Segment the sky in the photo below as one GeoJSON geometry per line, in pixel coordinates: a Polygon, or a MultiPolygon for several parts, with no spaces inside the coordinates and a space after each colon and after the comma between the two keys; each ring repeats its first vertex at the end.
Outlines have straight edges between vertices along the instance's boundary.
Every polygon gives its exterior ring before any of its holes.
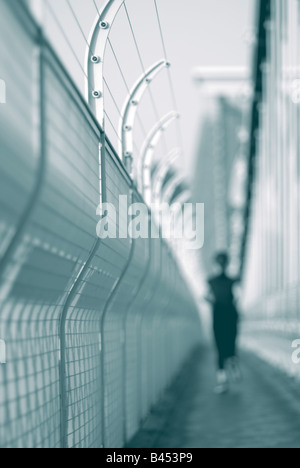
{"type": "MultiPolygon", "coordinates": [[[[193,70],[197,67],[251,67],[252,49],[244,38],[254,26],[256,0],[157,0],[158,7],[168,58],[172,65],[171,71],[178,109],[181,115],[184,155],[180,163],[187,173],[191,174],[197,152],[198,135],[200,127],[201,103],[198,88],[193,79],[193,70]]],[[[80,89],[84,95],[86,78],[84,74],[87,44],[97,12],[93,0],[29,0],[38,8],[48,36],[80,89]]],[[[154,0],[126,0],[126,6],[142,59],[144,69],[148,68],[164,56],[155,9],[154,0]]],[[[147,92],[139,106],[139,113],[142,125],[136,121],[134,137],[138,148],[141,147],[146,135],[158,119],[175,108],[166,71],[162,73],[151,83],[151,94],[147,92]]],[[[130,89],[143,71],[125,10],[122,6],[113,26],[110,37],[113,48],[123,72],[127,84],[130,89]]],[[[110,91],[106,91],[105,104],[110,122],[107,122],[107,132],[114,145],[118,144],[117,133],[120,113],[127,95],[127,91],[112,51],[108,46],[105,58],[105,75],[110,91]]],[[[160,158],[173,148],[182,144],[175,124],[167,130],[157,151],[156,158],[160,158]]],[[[104,0],[94,0],[100,10],[104,0]]]]}

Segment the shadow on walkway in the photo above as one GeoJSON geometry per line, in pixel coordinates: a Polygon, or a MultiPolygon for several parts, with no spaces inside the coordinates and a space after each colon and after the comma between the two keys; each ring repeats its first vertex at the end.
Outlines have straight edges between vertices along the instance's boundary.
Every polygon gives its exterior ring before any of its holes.
{"type": "Polygon", "coordinates": [[[160,403],[149,416],[142,429],[127,447],[134,448],[300,448],[300,391],[295,382],[281,372],[262,361],[250,353],[243,353],[242,361],[244,380],[241,384],[232,386],[231,390],[227,395],[217,396],[212,392],[215,384],[214,365],[214,355],[212,351],[207,350],[197,350],[177,380],[164,397],[160,403]]]}

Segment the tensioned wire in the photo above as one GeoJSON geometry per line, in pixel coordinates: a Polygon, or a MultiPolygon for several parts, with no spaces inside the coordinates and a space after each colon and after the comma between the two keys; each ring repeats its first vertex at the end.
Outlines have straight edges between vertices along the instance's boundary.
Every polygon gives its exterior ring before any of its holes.
{"type": "MultiPolygon", "coordinates": [[[[146,74],[146,70],[142,56],[140,50],[134,30],[132,22],[125,2],[124,3],[124,7],[126,15],[132,36],[140,63],[144,75],[146,74]]],[[[152,87],[148,87],[148,90],[150,98],[154,112],[156,120],[158,123],[160,121],[161,117],[159,114],[155,101],[151,88],[152,87]]],[[[166,139],[164,134],[163,133],[162,138],[163,151],[167,154],[168,150],[166,139]]]]}
{"type": "MultiPolygon", "coordinates": [[[[154,5],[158,24],[160,35],[163,50],[166,62],[167,60],[168,62],[168,55],[167,51],[166,44],[163,32],[162,23],[160,16],[157,0],[154,0],[154,5]]],[[[171,69],[169,67],[167,71],[168,75],[169,85],[170,87],[172,99],[175,111],[176,110],[178,110],[178,106],[176,96],[175,89],[172,77],[171,69]]],[[[179,121],[177,121],[178,129],[179,146],[183,147],[183,141],[182,134],[181,125],[179,121]]]]}
{"type": "MultiPolygon", "coordinates": [[[[46,0],[47,5],[55,21],[68,45],[85,78],[88,79],[87,74],[70,40],[67,35],[61,22],[50,3],[49,0],[46,0]]],[[[123,4],[126,15],[140,64],[143,72],[145,74],[146,70],[140,49],[126,3],[124,2],[123,4]]],[[[85,33],[78,17],[72,5],[70,0],[66,0],[66,3],[82,36],[87,47],[91,47],[89,41],[85,33]]],[[[108,42],[122,79],[127,91],[130,92],[130,89],[112,43],[109,37],[108,42]]],[[[154,0],[155,9],[164,53],[167,62],[167,51],[157,4],[156,0],[154,0]]],[[[175,92],[170,69],[167,70],[174,109],[177,109],[177,105],[175,92]]],[[[104,82],[114,105],[120,117],[122,116],[122,113],[106,79],[104,77],[104,82]]],[[[157,121],[159,121],[160,117],[151,87],[148,87],[151,102],[157,121]]],[[[120,140],[119,133],[109,116],[107,111],[104,112],[114,132],[117,136],[118,140],[120,140]]],[[[138,121],[144,136],[146,138],[147,134],[140,115],[138,115],[138,121]]],[[[162,143],[164,147],[166,154],[168,149],[164,133],[162,136],[162,143]]],[[[98,15],[100,16],[100,11],[95,0],[91,0],[94,6],[98,15]]],[[[181,135],[181,129],[180,124],[178,121],[179,128],[178,137],[181,135]]]]}

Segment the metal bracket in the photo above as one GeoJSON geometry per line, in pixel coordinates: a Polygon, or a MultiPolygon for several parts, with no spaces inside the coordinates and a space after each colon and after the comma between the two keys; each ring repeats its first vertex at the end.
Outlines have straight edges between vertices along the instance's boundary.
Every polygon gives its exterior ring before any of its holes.
{"type": "Polygon", "coordinates": [[[183,205],[186,203],[192,203],[192,196],[190,190],[187,188],[173,198],[171,204],[171,206],[175,205],[175,204],[179,205],[183,205]]]}
{"type": "MultiPolygon", "coordinates": [[[[187,187],[184,187],[185,177],[175,174],[170,180],[167,185],[162,198],[154,205],[158,207],[164,202],[169,204],[172,208],[174,216],[174,222],[177,223],[179,215],[183,208],[184,203],[186,203],[191,200],[191,193],[187,187]],[[176,193],[177,189],[180,189],[177,195],[176,193]]],[[[158,214],[157,221],[162,223],[163,221],[158,214]]],[[[162,185],[163,177],[160,185],[162,185]]]]}
{"type": "Polygon", "coordinates": [[[105,5],[100,11],[100,15],[93,26],[89,41],[90,46],[87,50],[87,56],[86,60],[87,72],[86,90],[87,100],[93,112],[101,125],[102,129],[104,129],[104,107],[103,96],[104,90],[103,67],[103,63],[107,44],[111,29],[112,26],[117,15],[125,0],[108,0],[105,5]]]}
{"type": "Polygon", "coordinates": [[[151,166],[153,154],[156,147],[164,131],[176,120],[181,116],[177,111],[172,111],[162,118],[152,129],[149,133],[145,141],[141,151],[141,156],[139,162],[138,174],[139,178],[139,188],[145,198],[146,202],[151,203],[151,188],[145,188],[146,174],[148,171],[149,175],[149,180],[151,180],[151,166]]]}
{"type": "Polygon", "coordinates": [[[153,175],[152,180],[152,189],[153,201],[156,205],[160,203],[160,193],[161,195],[163,181],[169,169],[182,154],[182,150],[179,148],[174,148],[166,157],[160,161],[153,175]]]}
{"type": "Polygon", "coordinates": [[[138,107],[143,96],[152,81],[159,73],[161,71],[171,65],[165,60],[161,60],[155,64],[146,72],[140,77],[131,90],[125,102],[119,124],[119,137],[120,141],[119,152],[120,158],[125,164],[128,171],[131,172],[131,168],[133,149],[133,131],[138,107]]]}
{"type": "Polygon", "coordinates": [[[162,195],[163,200],[169,202],[177,186],[178,186],[187,182],[184,176],[177,174],[175,174],[173,178],[169,181],[162,195]]]}

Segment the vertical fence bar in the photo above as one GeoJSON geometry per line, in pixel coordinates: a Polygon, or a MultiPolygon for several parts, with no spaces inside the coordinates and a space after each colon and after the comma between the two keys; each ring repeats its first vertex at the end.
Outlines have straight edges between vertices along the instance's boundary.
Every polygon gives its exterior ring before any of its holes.
{"type": "MultiPolygon", "coordinates": [[[[67,434],[68,428],[68,406],[67,385],[66,362],[66,320],[68,311],[85,276],[89,269],[91,263],[101,244],[101,239],[97,238],[87,260],[83,265],[72,286],[66,300],[61,314],[60,323],[60,373],[59,371],[60,379],[61,416],[60,434],[61,448],[68,448],[67,434]]],[[[105,142],[105,134],[101,132],[99,140],[99,162],[100,196],[99,201],[106,200],[107,196],[106,191],[105,164],[106,153],[105,142]]],[[[99,445],[102,445],[102,441],[99,441],[99,445]]],[[[102,384],[99,390],[103,389],[102,384]]],[[[104,437],[103,432],[101,437],[104,437]]]]}
{"type": "MultiPolygon", "coordinates": [[[[104,332],[105,322],[109,308],[118,291],[129,268],[133,259],[135,247],[135,242],[131,236],[130,241],[130,251],[128,259],[119,278],[113,287],[107,300],[103,311],[100,323],[101,345],[101,377],[102,399],[102,426],[103,442],[104,448],[107,448],[106,429],[105,404],[105,339],[104,332]]],[[[130,199],[133,204],[133,191],[131,188],[130,199]]]]}
{"type": "Polygon", "coordinates": [[[66,362],[66,320],[69,309],[75,297],[78,290],[100,245],[100,239],[97,239],[91,252],[88,259],[87,259],[74,282],[69,293],[62,312],[60,322],[60,349],[61,353],[60,370],[60,385],[61,407],[61,448],[68,448],[67,438],[68,420],[68,400],[66,383],[67,385],[66,362]]]}
{"type": "Polygon", "coordinates": [[[126,352],[127,348],[127,344],[126,327],[129,313],[134,303],[138,296],[141,289],[145,283],[147,279],[150,270],[151,262],[151,216],[149,211],[148,214],[148,230],[149,234],[148,245],[148,253],[149,251],[148,259],[145,265],[145,270],[139,285],[138,285],[130,303],[128,306],[123,319],[124,346],[123,357],[123,380],[124,384],[123,393],[123,424],[124,438],[125,444],[127,441],[127,428],[126,424],[127,420],[127,360],[126,352]]]}

